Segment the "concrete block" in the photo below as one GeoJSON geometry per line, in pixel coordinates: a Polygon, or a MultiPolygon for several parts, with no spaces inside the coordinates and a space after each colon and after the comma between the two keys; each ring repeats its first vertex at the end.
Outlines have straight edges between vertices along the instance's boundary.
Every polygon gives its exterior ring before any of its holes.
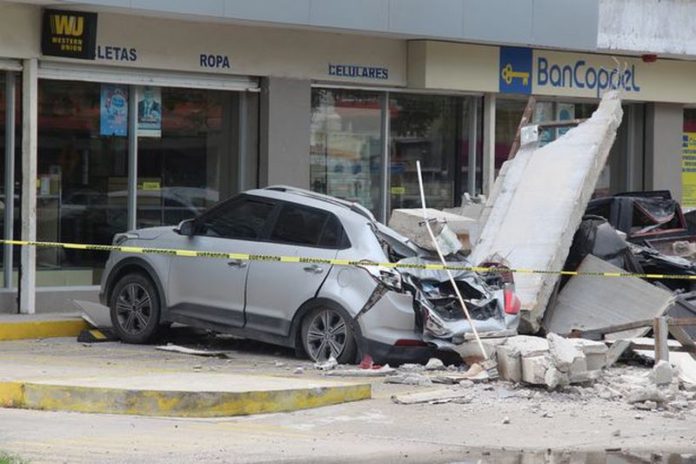
{"type": "Polygon", "coordinates": [[[672,381],[673,375],[673,369],[668,361],[660,360],[654,365],[653,369],[649,375],[650,380],[655,384],[659,386],[669,385],[672,381]]]}
{"type": "MultiPolygon", "coordinates": [[[[424,224],[423,213],[422,209],[396,209],[392,212],[388,226],[412,240],[421,247],[428,249],[433,249],[432,241],[424,224]]],[[[459,240],[463,248],[467,249],[471,249],[470,237],[473,231],[477,230],[478,226],[478,222],[474,219],[445,212],[430,208],[426,210],[427,217],[437,221],[430,224],[435,236],[438,237],[444,230],[449,229],[459,240]]]]}
{"type": "Polygon", "coordinates": [[[499,375],[501,379],[509,381],[518,382],[522,382],[522,370],[521,357],[519,352],[513,348],[504,344],[497,346],[496,351],[499,375]]]}
{"type": "Polygon", "coordinates": [[[546,372],[550,364],[549,356],[543,355],[536,356],[521,357],[522,373],[522,380],[527,383],[534,385],[546,385],[546,372]]]}
{"type": "Polygon", "coordinates": [[[541,337],[522,335],[510,337],[505,341],[505,346],[509,347],[510,349],[518,352],[522,357],[538,355],[549,351],[549,344],[547,340],[541,337]]]}
{"type": "Polygon", "coordinates": [[[570,340],[550,332],[547,336],[551,358],[555,367],[562,372],[569,373],[572,367],[575,374],[579,373],[581,368],[583,371],[587,370],[584,353],[580,350],[570,340]]]}

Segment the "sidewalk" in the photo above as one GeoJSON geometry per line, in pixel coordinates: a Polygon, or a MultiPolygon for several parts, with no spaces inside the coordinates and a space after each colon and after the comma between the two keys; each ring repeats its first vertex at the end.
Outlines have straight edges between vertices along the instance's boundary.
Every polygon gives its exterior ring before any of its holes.
{"type": "MultiPolygon", "coordinates": [[[[372,398],[372,389],[369,383],[334,381],[261,367],[254,357],[234,359],[210,359],[157,351],[153,346],[123,345],[119,343],[82,344],[70,339],[51,340],[28,340],[0,342],[0,407],[78,412],[180,417],[220,417],[299,410],[372,398]]],[[[10,323],[0,322],[0,327],[10,323]]]]}

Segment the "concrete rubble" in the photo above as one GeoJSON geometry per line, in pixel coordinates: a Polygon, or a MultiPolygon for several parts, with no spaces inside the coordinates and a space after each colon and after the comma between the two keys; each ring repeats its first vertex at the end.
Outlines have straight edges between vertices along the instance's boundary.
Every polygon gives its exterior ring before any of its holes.
{"type": "MultiPolygon", "coordinates": [[[[555,141],[539,148],[534,145],[523,146],[514,158],[506,163],[505,175],[499,177],[487,205],[488,212],[484,214],[480,238],[474,246],[470,259],[472,263],[483,262],[488,256],[503,255],[513,268],[548,270],[561,269],[568,255],[573,236],[569,231],[575,231],[578,227],[614,141],[616,131],[622,120],[621,101],[617,92],[606,92],[597,110],[590,119],[567,132],[555,141]]],[[[541,320],[558,279],[558,274],[519,273],[515,277],[516,292],[522,302],[522,333],[536,333],[540,327],[541,320]]]]}
{"type": "MultiPolygon", "coordinates": [[[[458,251],[471,249],[471,235],[478,232],[478,223],[476,219],[429,208],[425,212],[432,222],[431,226],[444,256],[458,251]]],[[[388,226],[411,240],[420,247],[434,252],[432,241],[424,224],[423,209],[396,209],[392,212],[388,226]]]]}

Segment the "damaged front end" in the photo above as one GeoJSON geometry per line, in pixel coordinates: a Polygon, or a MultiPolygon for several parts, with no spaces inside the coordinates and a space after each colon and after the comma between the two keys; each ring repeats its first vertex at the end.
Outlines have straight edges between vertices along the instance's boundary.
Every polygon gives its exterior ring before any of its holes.
{"type": "MultiPolygon", "coordinates": [[[[373,277],[377,285],[367,302],[356,316],[356,320],[377,304],[388,291],[411,294],[416,328],[421,334],[424,340],[443,347],[448,343],[459,344],[469,339],[474,326],[479,333],[488,336],[515,334],[519,321],[520,302],[515,294],[512,274],[499,257],[480,265],[490,270],[484,273],[462,270],[450,270],[468,311],[472,322],[467,318],[446,271],[442,270],[425,269],[424,265],[441,264],[432,254],[415,246],[410,242],[387,228],[376,231],[394,268],[367,264],[362,267],[373,277]]],[[[456,267],[471,267],[469,263],[459,254],[452,254],[448,260],[447,264],[456,267]]]]}

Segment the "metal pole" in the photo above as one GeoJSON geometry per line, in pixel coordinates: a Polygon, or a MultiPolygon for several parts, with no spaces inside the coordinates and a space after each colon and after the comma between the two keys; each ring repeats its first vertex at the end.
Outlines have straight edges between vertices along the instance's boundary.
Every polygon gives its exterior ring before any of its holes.
{"type": "Polygon", "coordinates": [[[138,154],[138,136],[137,132],[138,120],[138,87],[132,84],[129,88],[128,111],[129,109],[128,126],[128,174],[127,223],[128,230],[133,230],[137,228],[137,188],[138,180],[137,176],[138,154]]]}
{"type": "Polygon", "coordinates": [[[470,108],[468,134],[469,138],[468,149],[468,164],[467,187],[468,192],[473,196],[476,192],[476,175],[477,161],[476,157],[477,151],[478,108],[477,97],[472,97],[470,100],[470,108]]]}
{"type": "Polygon", "coordinates": [[[381,202],[381,206],[379,218],[383,224],[387,224],[390,210],[390,197],[389,193],[390,189],[390,179],[389,175],[390,171],[390,159],[389,148],[390,124],[389,101],[390,95],[388,91],[383,93],[382,97],[381,114],[381,125],[380,130],[382,154],[381,155],[381,164],[380,179],[381,187],[380,192],[381,202]]]}
{"type": "Polygon", "coordinates": [[[238,113],[238,171],[237,176],[238,180],[236,193],[246,190],[251,187],[248,183],[247,172],[248,159],[247,161],[248,152],[247,148],[248,142],[247,138],[248,126],[248,107],[247,103],[248,97],[247,92],[241,92],[238,94],[239,104],[237,109],[238,113]]]}
{"type": "MultiPolygon", "coordinates": [[[[24,60],[23,65],[22,92],[22,173],[21,208],[22,240],[29,241],[36,241],[37,212],[37,184],[38,118],[38,63],[36,58],[24,60]]],[[[21,250],[20,303],[20,313],[29,314],[35,313],[36,289],[36,248],[31,246],[24,246],[21,250]]]]}
{"type": "MultiPolygon", "coordinates": [[[[6,83],[5,87],[6,97],[6,101],[5,112],[6,116],[5,127],[5,161],[4,165],[5,169],[5,185],[4,238],[7,240],[14,240],[14,185],[15,179],[14,175],[15,167],[15,74],[9,71],[6,75],[6,83]]],[[[4,248],[3,266],[4,272],[4,287],[8,289],[12,289],[13,257],[13,246],[5,243],[4,248]]]]}

